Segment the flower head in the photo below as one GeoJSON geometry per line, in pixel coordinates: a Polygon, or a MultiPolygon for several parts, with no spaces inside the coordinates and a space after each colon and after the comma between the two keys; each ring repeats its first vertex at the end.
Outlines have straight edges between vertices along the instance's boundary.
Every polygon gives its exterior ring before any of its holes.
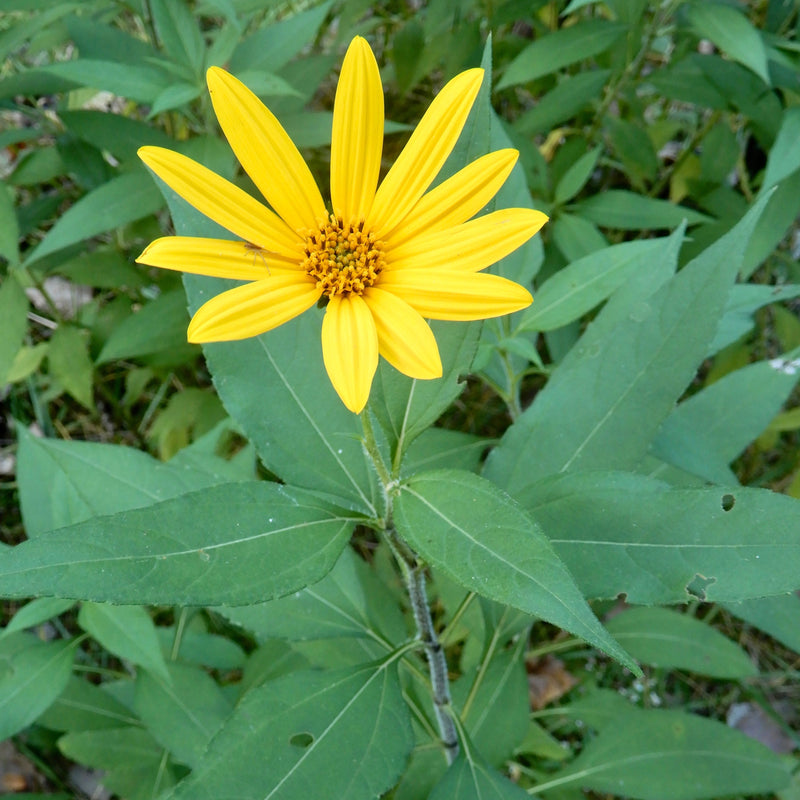
{"type": "Polygon", "coordinates": [[[481,157],[432,190],[427,191],[456,143],[479,89],[484,71],[472,68],[456,76],[438,94],[382,182],[378,186],[383,140],[383,93],[377,64],[367,41],[356,36],[345,55],[334,103],[329,211],[305,161],[275,117],[247,87],[222,69],[210,68],[207,78],[215,113],[236,156],[271,208],[191,159],[161,147],[142,147],[139,156],[161,179],[199,211],[239,237],[240,241],[176,236],[157,239],[137,259],[140,263],[210,276],[237,279],[247,283],[217,295],[197,310],[187,331],[190,342],[230,341],[260,335],[299,315],[324,298],[327,303],[322,328],[323,360],[332,384],[347,408],[358,414],[365,407],[380,354],[399,371],[413,378],[440,378],[442,368],[436,341],[425,319],[474,320],[503,315],[526,307],[533,299],[524,287],[501,277],[480,272],[524,243],[540,229],[548,217],[532,209],[505,209],[472,219],[494,196],[513,168],[518,153],[507,148],[481,157]]]}

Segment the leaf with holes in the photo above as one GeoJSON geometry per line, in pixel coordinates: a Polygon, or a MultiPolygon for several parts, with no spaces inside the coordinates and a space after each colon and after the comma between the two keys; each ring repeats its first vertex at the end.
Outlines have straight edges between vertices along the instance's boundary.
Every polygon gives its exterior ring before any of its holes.
{"type": "Polygon", "coordinates": [[[271,681],[247,692],[213,741],[197,769],[175,789],[169,800],[217,800],[222,797],[235,797],[240,800],[304,800],[319,794],[319,786],[324,786],[324,796],[354,800],[371,800],[389,789],[397,781],[413,745],[413,734],[393,659],[352,669],[329,671],[302,671],[271,681]]]}
{"type": "Polygon", "coordinates": [[[557,553],[566,563],[587,598],[612,598],[624,593],[632,604],[650,605],[685,602],[694,596],[711,601],[735,601],[784,593],[797,589],[800,570],[800,501],[764,489],[742,488],[675,488],[653,478],[620,472],[590,472],[552,476],[517,492],[517,498],[544,529],[557,553]]]}

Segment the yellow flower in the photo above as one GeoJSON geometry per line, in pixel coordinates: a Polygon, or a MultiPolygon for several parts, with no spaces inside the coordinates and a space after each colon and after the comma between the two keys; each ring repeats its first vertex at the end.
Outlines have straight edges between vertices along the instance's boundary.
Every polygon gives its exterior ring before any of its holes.
{"type": "Polygon", "coordinates": [[[435,338],[425,319],[474,320],[503,315],[526,307],[533,300],[526,289],[502,277],[479,272],[519,247],[539,230],[548,217],[532,209],[505,209],[472,219],[495,195],[513,168],[518,152],[509,149],[487,154],[426,193],[457,141],[479,89],[484,71],[472,68],[456,76],[438,94],[389,172],[378,187],[384,125],[383,92],[377,63],[367,41],[356,36],[345,55],[334,103],[330,177],[331,214],[300,152],[273,115],[247,87],[222,69],[211,67],[206,77],[216,116],[238,160],[272,208],[187,157],[160,147],[142,147],[138,155],[162,180],[197,209],[243,241],[173,236],[155,240],[138,259],[139,263],[204,275],[248,281],[209,300],[195,314],[187,331],[190,342],[230,341],[263,334],[307,310],[324,297],[327,302],[322,329],[323,360],[332,384],[347,408],[359,414],[367,401],[380,354],[399,371],[413,378],[440,378],[442,367],[435,338]]]}

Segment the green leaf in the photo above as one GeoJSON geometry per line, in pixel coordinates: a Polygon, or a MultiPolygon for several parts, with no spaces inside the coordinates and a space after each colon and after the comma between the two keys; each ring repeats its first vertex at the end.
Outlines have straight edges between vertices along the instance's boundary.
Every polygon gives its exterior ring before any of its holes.
{"type": "Polygon", "coordinates": [[[35,636],[19,633],[0,640],[0,661],[3,667],[0,673],[0,741],[6,739],[27,727],[49,706],[53,703],[66,685],[71,673],[76,640],[65,640],[43,643],[35,636]]]}
{"type": "Polygon", "coordinates": [[[153,100],[148,117],[150,119],[163,112],[184,106],[202,95],[205,90],[203,86],[189,83],[184,81],[180,81],[173,84],[162,90],[153,100]]]}
{"type": "Polygon", "coordinates": [[[108,604],[84,603],[81,607],[78,617],[78,624],[108,651],[115,656],[152,671],[165,679],[169,678],[166,666],[151,617],[141,606],[116,606],[108,604]]]}
{"type": "Polygon", "coordinates": [[[574,162],[565,172],[555,189],[554,198],[556,204],[563,204],[579,193],[592,175],[600,155],[602,148],[599,146],[586,153],[574,162]]]}
{"type": "Polygon", "coordinates": [[[57,598],[40,598],[31,601],[16,612],[11,620],[0,632],[0,638],[4,638],[14,632],[36,627],[42,623],[58,616],[74,606],[74,601],[57,598]]]}
{"type": "Polygon", "coordinates": [[[768,190],[782,181],[800,168],[800,108],[795,107],[787,109],[784,113],[782,124],[774,144],[769,153],[760,191],[762,193],[768,190]]]}
{"type": "Polygon", "coordinates": [[[550,233],[556,246],[568,263],[578,260],[590,254],[608,248],[609,242],[593,223],[581,217],[561,212],[550,227],[550,233]]]}
{"type": "MultiPolygon", "coordinates": [[[[7,275],[0,286],[0,387],[5,385],[16,357],[22,347],[27,328],[27,315],[29,304],[24,290],[12,272],[7,275]]],[[[1,186],[0,188],[0,195],[4,194],[1,186]]]]}
{"type": "Polygon", "coordinates": [[[192,74],[201,79],[205,52],[205,44],[195,16],[185,0],[150,0],[149,9],[164,52],[178,64],[185,65],[192,74]]]}
{"type": "MultiPolygon", "coordinates": [[[[0,182],[0,258],[6,259],[13,268],[19,264],[19,226],[14,206],[14,200],[12,192],[5,182],[0,182]]],[[[0,382],[2,382],[2,370],[0,370],[0,382]]]]}
{"type": "Polygon", "coordinates": [[[370,639],[388,649],[403,642],[407,634],[405,622],[393,595],[367,564],[347,547],[328,575],[316,584],[290,596],[268,602],[234,608],[218,607],[214,609],[231,621],[252,632],[262,641],[272,638],[285,638],[294,641],[298,640],[349,637],[370,639]]]}
{"type": "Polygon", "coordinates": [[[177,761],[193,768],[199,767],[208,744],[230,714],[232,705],[212,677],[200,667],[177,663],[170,663],[163,676],[144,672],[137,675],[134,708],[147,729],[157,741],[171,753],[177,761]]]}
{"type": "Polygon", "coordinates": [[[121,161],[131,161],[135,159],[138,148],[145,145],[152,145],[166,147],[175,147],[175,141],[161,130],[136,119],[117,114],[93,110],[59,110],[59,118],[67,129],[75,136],[99,149],[108,151],[121,161]]]}
{"type": "Polygon", "coordinates": [[[522,742],[529,727],[529,689],[523,656],[527,643],[527,636],[520,636],[513,647],[500,647],[495,630],[488,651],[476,667],[463,675],[452,687],[453,701],[456,708],[472,742],[487,762],[496,766],[502,764],[511,757],[516,747],[522,742]]]}
{"type": "Polygon", "coordinates": [[[566,66],[595,56],[610,48],[629,28],[625,25],[598,19],[591,19],[546,35],[524,48],[508,66],[496,88],[501,90],[507,87],[529,82],[545,75],[551,74],[566,66]]]}
{"type": "Polygon", "coordinates": [[[610,70],[592,70],[569,77],[565,77],[556,87],[540,98],[536,106],[524,112],[513,124],[514,129],[528,136],[548,132],[557,125],[576,116],[584,107],[601,96],[602,90],[611,74],[610,70]]]}
{"type": "Polygon", "coordinates": [[[330,0],[314,7],[276,22],[266,25],[242,41],[237,47],[230,59],[230,71],[237,75],[246,70],[277,72],[314,39],[331,6],[330,0]]]}
{"type": "MultiPolygon", "coordinates": [[[[695,259],[648,298],[629,293],[630,285],[619,289],[629,302],[616,304],[612,301],[555,370],[548,383],[525,413],[507,430],[499,447],[490,454],[484,474],[511,492],[548,474],[570,470],[632,468],[644,457],[661,424],[695,374],[713,336],[744,249],[764,204],[760,200],[735,228],[695,259]],[[585,396],[587,386],[593,387],[590,399],[585,396]]],[[[664,262],[674,259],[677,253],[664,253],[664,262]]],[[[680,239],[670,242],[676,249],[680,239]]]]}
{"type": "Polygon", "coordinates": [[[37,723],[52,730],[61,731],[78,730],[76,731],[103,730],[129,725],[139,725],[140,721],[128,708],[112,697],[110,693],[82,678],[72,676],[64,690],[50,707],[37,719],[37,723]]]}
{"type": "Polygon", "coordinates": [[[529,794],[521,788],[507,779],[487,764],[468,739],[461,735],[462,748],[459,755],[439,782],[429,796],[429,800],[525,800],[530,798],[529,794]]]}
{"type": "Polygon", "coordinates": [[[800,355],[800,351],[795,351],[782,358],[754,363],[728,374],[682,402],[665,420],[652,447],[652,453],[662,460],[712,482],[734,484],[738,481],[727,465],[754,439],[761,433],[780,410],[800,378],[800,375],[782,369],[782,363],[800,355]]]}
{"type": "MultiPolygon", "coordinates": [[[[622,715],[617,724],[604,727],[598,736],[587,743],[581,754],[551,783],[560,787],[571,784],[600,793],[620,794],[641,800],[698,800],[729,795],[748,795],[765,794],[785,787],[789,781],[789,773],[781,758],[758,742],[717,721],[676,711],[632,710],[622,715]]],[[[548,787],[547,783],[532,787],[539,794],[548,787]]]]}
{"type": "Polygon", "coordinates": [[[89,88],[108,91],[116,95],[134,100],[140,103],[149,104],[166,88],[170,85],[170,77],[166,72],[151,64],[143,63],[134,65],[112,60],[97,60],[86,58],[81,58],[76,60],[59,62],[41,67],[37,71],[56,78],[68,81],[89,88]]]}
{"type": "Polygon", "coordinates": [[[117,176],[81,198],[64,213],[26,260],[26,264],[30,264],[52,253],[89,238],[154,213],[163,205],[162,199],[147,173],[142,170],[117,176]]]}
{"type": "Polygon", "coordinates": [[[173,626],[157,626],[156,631],[163,652],[176,660],[220,670],[238,670],[243,668],[247,661],[247,656],[242,648],[233,640],[224,636],[191,629],[183,629],[182,633],[173,626]],[[179,644],[177,653],[173,652],[176,640],[179,644]]]}
{"type": "Polygon", "coordinates": [[[82,598],[98,602],[193,605],[247,604],[288,594],[322,578],[337,560],[349,537],[354,521],[311,494],[270,483],[252,482],[216,486],[168,500],[149,507],[98,517],[23,543],[0,554],[0,574],[7,597],[40,595],[82,598]]]}
{"type": "Polygon", "coordinates": [[[98,364],[120,359],[135,358],[185,347],[187,343],[187,328],[189,319],[186,308],[186,297],[184,291],[179,288],[161,295],[145,305],[114,328],[97,358],[98,364]]]}
{"type": "Polygon", "coordinates": [[[421,471],[442,468],[451,468],[477,472],[482,460],[483,455],[491,443],[490,440],[460,431],[454,431],[449,429],[432,427],[423,432],[411,445],[404,459],[402,477],[421,471]]]}
{"type": "Polygon", "coordinates": [[[616,155],[623,163],[634,187],[644,192],[643,181],[652,181],[656,177],[659,167],[659,161],[651,138],[643,128],[631,121],[608,116],[604,123],[609,131],[610,142],[616,155]]]}
{"type": "Polygon", "coordinates": [[[57,266],[53,271],[68,278],[76,283],[99,288],[142,288],[147,282],[145,275],[130,264],[123,254],[118,249],[110,248],[99,248],[91,252],[82,253],[57,266]]]}
{"type": "Polygon", "coordinates": [[[127,726],[114,729],[77,731],[70,732],[58,740],[58,747],[66,757],[81,764],[103,770],[103,787],[129,800],[149,800],[160,795],[176,782],[171,768],[165,768],[163,749],[148,732],[139,727],[127,726]]]}
{"type": "Polygon", "coordinates": [[[612,189],[593,196],[575,206],[575,211],[587,219],[603,227],[628,230],[661,229],[675,228],[685,220],[689,226],[710,221],[709,216],[665,200],[650,198],[628,190],[612,189]]]}
{"type": "Polygon", "coordinates": [[[31,537],[95,517],[147,506],[196,490],[236,480],[238,475],[226,468],[225,461],[165,464],[140,451],[124,446],[78,441],[65,441],[33,437],[18,425],[17,432],[19,443],[17,474],[19,483],[21,507],[27,535],[31,537]]]}
{"type": "Polygon", "coordinates": [[[708,39],[727,55],[745,66],[756,74],[769,86],[771,85],[764,41],[758,31],[750,22],[746,16],[730,5],[704,1],[691,4],[689,11],[689,20],[692,26],[700,36],[708,39]]]}
{"type": "Polygon", "coordinates": [[[62,324],[56,330],[50,340],[47,355],[50,374],[69,394],[87,408],[94,409],[93,386],[93,365],[89,355],[89,339],[88,332],[71,325],[62,324]]]}
{"type": "Polygon", "coordinates": [[[399,534],[433,567],[468,589],[490,599],[515,607],[571,631],[608,653],[630,668],[637,669],[632,660],[606,632],[594,616],[570,575],[535,522],[509,497],[488,481],[470,473],[452,470],[421,473],[404,483],[394,503],[395,520],[399,534]]]}
{"type": "Polygon", "coordinates": [[[566,266],[542,284],[537,291],[534,304],[523,312],[518,330],[531,330],[544,331],[556,329],[581,317],[608,297],[635,273],[659,258],[669,260],[675,257],[682,239],[682,232],[677,232],[674,237],[625,243],[611,246],[586,256],[566,266]]]}
{"type": "Polygon", "coordinates": [[[797,525],[800,501],[759,488],[677,488],[638,474],[590,472],[557,475],[530,486],[519,494],[520,502],[540,524],[587,598],[614,598],[625,592],[629,603],[647,605],[682,603],[693,597],[726,602],[780,594],[797,589],[800,570],[800,530],[797,525]]]}
{"type": "Polygon", "coordinates": [[[794,592],[790,594],[725,603],[724,606],[729,612],[778,640],[796,652],[800,654],[800,631],[797,625],[798,614],[800,613],[800,597],[794,592]]]}
{"type": "Polygon", "coordinates": [[[732,641],[710,626],[688,615],[661,608],[631,608],[607,621],[606,627],[637,661],[661,668],[687,670],[701,674],[724,679],[739,680],[757,675],[758,671],[746,653],[732,641]]]}
{"type": "Polygon", "coordinates": [[[765,285],[755,284],[735,284],[731,290],[724,315],[720,321],[716,335],[709,348],[707,355],[713,355],[734,342],[753,328],[755,321],[753,315],[755,311],[773,302],[792,299],[800,295],[800,284],[765,285]]]}
{"type": "Polygon", "coordinates": [[[395,785],[413,745],[411,726],[393,660],[344,670],[300,672],[269,682],[247,692],[214,740],[198,768],[171,793],[170,800],[217,800],[221,797],[234,796],[239,800],[305,800],[322,785],[326,796],[351,800],[371,800],[395,785]]]}

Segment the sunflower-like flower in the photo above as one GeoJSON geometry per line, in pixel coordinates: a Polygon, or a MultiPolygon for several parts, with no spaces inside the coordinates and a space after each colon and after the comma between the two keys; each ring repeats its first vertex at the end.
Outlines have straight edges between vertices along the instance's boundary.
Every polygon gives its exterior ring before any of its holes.
{"type": "Polygon", "coordinates": [[[159,147],[142,147],[138,155],[163,181],[199,211],[241,239],[235,240],[173,236],[156,239],[137,259],[139,263],[203,275],[248,281],[211,299],[195,312],[188,329],[189,342],[231,341],[259,335],[290,320],[324,299],[327,303],[322,328],[322,357],[332,384],[347,408],[359,414],[367,401],[380,354],[400,372],[417,379],[440,378],[442,367],[435,338],[425,319],[466,321],[500,316],[526,307],[533,300],[527,289],[502,277],[480,272],[524,243],[540,229],[548,217],[531,209],[503,209],[472,219],[494,196],[512,170],[518,154],[509,148],[485,155],[426,193],[457,141],[482,82],[483,70],[471,68],[455,77],[438,94],[379,187],[384,120],[382,87],[377,63],[367,42],[358,36],[350,44],[342,66],[334,104],[331,151],[329,211],[305,161],[275,117],[247,87],[221,68],[210,68],[207,80],[216,116],[238,160],[272,208],[186,156],[159,147]]]}

